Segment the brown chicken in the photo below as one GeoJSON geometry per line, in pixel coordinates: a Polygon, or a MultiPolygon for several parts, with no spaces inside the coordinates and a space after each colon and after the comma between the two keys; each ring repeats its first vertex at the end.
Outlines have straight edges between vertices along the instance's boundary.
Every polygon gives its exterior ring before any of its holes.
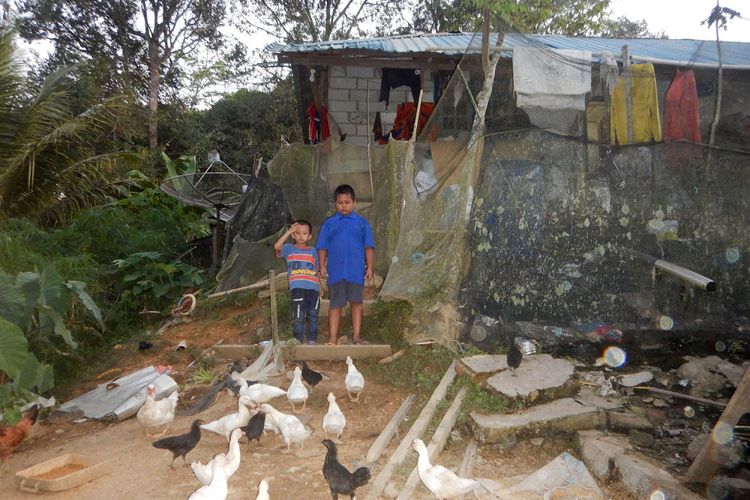
{"type": "Polygon", "coordinates": [[[0,466],[0,471],[5,469],[10,456],[26,437],[29,431],[36,421],[38,416],[39,410],[38,406],[35,405],[25,412],[21,419],[16,425],[0,427],[0,459],[3,463],[0,466]]]}

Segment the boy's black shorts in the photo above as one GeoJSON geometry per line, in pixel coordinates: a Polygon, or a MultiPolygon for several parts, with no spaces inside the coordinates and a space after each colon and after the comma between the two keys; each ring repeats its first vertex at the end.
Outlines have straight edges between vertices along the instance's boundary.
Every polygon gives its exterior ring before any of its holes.
{"type": "Polygon", "coordinates": [[[328,288],[329,292],[329,308],[336,309],[341,308],[347,304],[347,302],[354,303],[363,303],[363,285],[357,284],[343,280],[333,284],[329,284],[328,288]]]}

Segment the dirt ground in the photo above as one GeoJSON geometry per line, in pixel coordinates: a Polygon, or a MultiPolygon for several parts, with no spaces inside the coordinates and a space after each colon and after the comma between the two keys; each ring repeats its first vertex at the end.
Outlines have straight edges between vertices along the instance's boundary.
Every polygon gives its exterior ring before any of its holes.
{"type": "MultiPolygon", "coordinates": [[[[96,461],[106,461],[107,474],[84,485],[60,493],[39,493],[38,497],[66,499],[126,499],[187,498],[199,485],[190,468],[177,461],[174,470],[169,468],[171,452],[153,448],[134,418],[113,425],[95,422],[53,424],[41,422],[36,425],[30,436],[11,457],[8,471],[0,477],[0,490],[4,499],[29,498],[34,495],[20,492],[15,484],[15,472],[66,453],[78,453],[96,461]]],[[[229,499],[255,499],[260,479],[269,477],[271,498],[326,499],[331,496],[321,471],[325,454],[321,421],[327,409],[326,394],[333,391],[347,419],[347,426],[339,450],[340,461],[350,469],[360,465],[369,447],[407,395],[404,390],[369,381],[358,405],[347,400],[343,381],[347,370],[344,362],[311,362],[311,366],[328,376],[311,394],[303,419],[315,431],[300,453],[282,454],[283,444],[268,437],[264,439],[262,448],[253,443],[248,450],[244,437],[241,442],[242,458],[238,471],[229,481],[229,499]]],[[[101,382],[152,364],[170,364],[178,373],[175,377],[180,384],[189,380],[187,366],[192,359],[185,351],[173,352],[179,340],[187,340],[192,349],[206,348],[217,342],[236,343],[249,341],[265,320],[245,307],[235,307],[212,312],[198,319],[171,327],[146,351],[138,351],[136,344],[115,348],[108,359],[94,365],[70,394],[83,393],[101,382]]],[[[524,441],[510,451],[501,452],[491,448],[480,448],[473,476],[494,479],[531,473],[566,450],[576,455],[569,440],[548,438],[539,446],[524,441]]],[[[199,417],[209,421],[237,410],[235,399],[223,390],[214,405],[196,417],[176,417],[170,435],[187,431],[193,419],[199,417]]],[[[226,440],[218,435],[204,431],[200,444],[188,456],[188,461],[200,460],[204,463],[218,453],[226,452],[226,440]]],[[[461,438],[450,443],[438,462],[455,470],[459,467],[467,441],[461,438]]],[[[618,482],[600,485],[607,499],[633,499],[618,482]]],[[[290,404],[282,397],[271,403],[283,412],[291,412],[290,404]]],[[[410,467],[400,467],[398,486],[402,485],[415,459],[409,458],[410,467]]],[[[382,466],[398,444],[395,438],[376,466],[382,466]]],[[[421,484],[412,499],[432,498],[421,484]]],[[[401,435],[407,433],[409,422],[400,428],[401,435]]],[[[289,380],[281,379],[277,384],[286,387],[289,380]]],[[[366,491],[366,486],[359,490],[360,498],[366,491]]]]}

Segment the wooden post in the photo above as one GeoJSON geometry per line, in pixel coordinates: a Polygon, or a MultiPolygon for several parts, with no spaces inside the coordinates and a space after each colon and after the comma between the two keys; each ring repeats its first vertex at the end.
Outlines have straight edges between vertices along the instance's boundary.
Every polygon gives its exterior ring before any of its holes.
{"type": "Polygon", "coordinates": [[[391,477],[396,466],[402,462],[412,448],[411,445],[412,440],[420,436],[428,426],[436,410],[438,405],[445,395],[449,386],[455,378],[456,374],[456,361],[453,361],[420,414],[408,432],[383,468],[370,484],[365,499],[372,500],[379,498],[384,489],[391,477]]]}
{"type": "Polygon", "coordinates": [[[274,354],[274,366],[277,373],[283,373],[284,368],[278,330],[278,315],[276,297],[275,272],[272,268],[269,272],[269,287],[270,297],[271,319],[271,329],[274,354]]]}
{"type": "Polygon", "coordinates": [[[394,414],[392,418],[375,441],[371,446],[367,453],[365,461],[369,464],[373,464],[378,460],[396,432],[399,426],[411,408],[417,396],[410,394],[403,402],[398,410],[394,414]]]}
{"type": "Polygon", "coordinates": [[[704,445],[689,468],[685,476],[685,483],[708,483],[722,464],[716,462],[716,453],[721,445],[715,441],[725,441],[722,436],[716,436],[726,431],[730,439],[735,439],[733,431],[734,427],[742,416],[750,410],[750,368],[746,370],[735,391],[722,414],[719,418],[709,438],[704,445]]]}
{"type": "Polygon", "coordinates": [[[625,87],[626,103],[627,138],[628,144],[633,144],[632,110],[631,94],[632,88],[632,75],[630,67],[631,66],[630,62],[629,49],[628,45],[624,45],[622,50],[624,85],[625,87]]]}
{"type": "MultiPolygon", "coordinates": [[[[457,394],[454,400],[438,426],[432,439],[427,448],[430,461],[432,464],[438,458],[444,447],[460,412],[461,406],[467,392],[466,387],[462,387],[457,394]]],[[[411,497],[414,490],[420,481],[418,473],[417,467],[415,466],[396,500],[407,500],[411,497]]]]}

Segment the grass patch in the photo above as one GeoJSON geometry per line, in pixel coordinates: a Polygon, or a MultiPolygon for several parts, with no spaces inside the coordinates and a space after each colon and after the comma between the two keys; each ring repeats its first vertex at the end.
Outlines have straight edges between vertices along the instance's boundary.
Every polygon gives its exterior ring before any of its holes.
{"type": "Polygon", "coordinates": [[[212,370],[209,368],[198,366],[193,372],[191,379],[191,383],[194,385],[208,385],[212,383],[214,376],[212,370]]]}
{"type": "Polygon", "coordinates": [[[406,301],[388,302],[384,302],[379,300],[373,304],[372,312],[365,318],[366,324],[366,331],[371,334],[372,338],[376,339],[382,343],[389,344],[395,349],[400,349],[407,345],[404,339],[404,333],[408,326],[409,317],[412,311],[412,305],[406,301]]]}
{"type": "Polygon", "coordinates": [[[405,355],[389,364],[383,365],[373,361],[363,365],[364,374],[380,383],[408,389],[414,392],[420,400],[431,395],[453,359],[453,353],[449,350],[438,345],[431,347],[407,346],[405,355]]]}

